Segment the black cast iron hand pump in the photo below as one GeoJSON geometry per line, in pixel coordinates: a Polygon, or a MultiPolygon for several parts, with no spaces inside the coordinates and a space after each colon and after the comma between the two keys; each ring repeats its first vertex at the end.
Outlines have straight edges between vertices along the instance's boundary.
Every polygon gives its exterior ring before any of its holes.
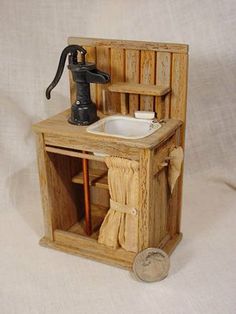
{"type": "Polygon", "coordinates": [[[50,99],[52,89],[56,86],[60,79],[63,72],[64,67],[67,55],[69,54],[69,62],[68,69],[72,71],[73,80],[75,81],[76,85],[77,94],[75,103],[71,106],[71,115],[68,121],[73,124],[80,125],[88,125],[98,120],[96,105],[92,101],[90,95],[90,83],[97,83],[104,84],[109,82],[110,78],[109,74],[103,72],[97,69],[95,64],[86,62],[85,57],[87,52],[82,46],[76,45],[69,45],[62,51],[57,71],[55,77],[52,82],[49,86],[46,91],[46,95],[47,99],[50,99]],[[78,50],[81,54],[81,62],[78,62],[77,60],[78,50]]]}

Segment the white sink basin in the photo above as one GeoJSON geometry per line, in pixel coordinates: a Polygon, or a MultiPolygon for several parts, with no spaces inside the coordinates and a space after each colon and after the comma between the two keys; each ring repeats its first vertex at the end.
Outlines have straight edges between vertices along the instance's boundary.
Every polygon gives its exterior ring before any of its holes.
{"type": "Polygon", "coordinates": [[[120,115],[116,115],[114,116],[110,116],[102,119],[98,121],[87,127],[87,132],[105,136],[109,136],[128,139],[138,139],[146,137],[150,135],[160,128],[161,124],[157,122],[154,123],[150,120],[139,119],[120,115]]]}

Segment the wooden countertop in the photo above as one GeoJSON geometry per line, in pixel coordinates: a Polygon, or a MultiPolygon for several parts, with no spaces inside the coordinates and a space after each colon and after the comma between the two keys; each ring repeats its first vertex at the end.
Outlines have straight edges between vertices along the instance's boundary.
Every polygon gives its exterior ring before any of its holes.
{"type": "MultiPolygon", "coordinates": [[[[92,142],[96,141],[100,142],[102,140],[103,146],[110,145],[120,145],[132,148],[141,149],[149,149],[157,146],[166,139],[173,134],[178,127],[182,125],[182,121],[173,119],[166,120],[162,127],[152,134],[151,135],[141,139],[137,139],[133,140],[129,139],[118,138],[107,136],[103,136],[90,133],[86,131],[87,126],[78,126],[68,123],[68,118],[70,114],[70,109],[69,109],[45,120],[39,122],[33,125],[34,132],[39,133],[43,133],[46,135],[54,135],[64,137],[69,137],[74,139],[72,140],[78,139],[78,141],[86,141],[88,145],[90,140],[92,142]]],[[[98,112],[99,118],[105,117],[104,115],[98,112]]]]}

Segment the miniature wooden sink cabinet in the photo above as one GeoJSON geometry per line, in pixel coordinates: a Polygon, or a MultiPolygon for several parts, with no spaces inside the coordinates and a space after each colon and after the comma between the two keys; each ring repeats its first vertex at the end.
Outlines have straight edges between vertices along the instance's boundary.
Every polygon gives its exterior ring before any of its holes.
{"type": "MultiPolygon", "coordinates": [[[[111,74],[111,83],[104,86],[92,84],[91,89],[92,97],[98,108],[100,117],[106,116],[110,113],[119,113],[132,116],[135,110],[156,111],[158,119],[163,119],[162,127],[147,137],[133,140],[99,135],[87,132],[86,127],[72,125],[67,122],[69,110],[65,111],[38,123],[33,127],[37,137],[37,148],[40,183],[44,216],[45,235],[40,241],[42,245],[130,269],[137,252],[149,247],[158,247],[170,254],[181,239],[182,235],[180,229],[183,168],[171,194],[168,184],[168,169],[167,164],[169,154],[173,148],[180,146],[184,148],[187,78],[188,46],[180,44],[170,44],[115,40],[80,38],[69,38],[69,43],[81,45],[88,51],[88,60],[96,63],[99,69],[111,74]],[[110,197],[105,158],[102,154],[118,157],[137,162],[138,168],[137,218],[138,223],[137,242],[137,251],[133,252],[125,249],[120,246],[113,248],[98,242],[99,230],[110,206],[110,197]],[[92,233],[89,237],[84,230],[84,198],[82,164],[82,159],[88,160],[92,227],[92,233]]],[[[74,101],[74,84],[70,77],[71,101],[74,101]]]]}

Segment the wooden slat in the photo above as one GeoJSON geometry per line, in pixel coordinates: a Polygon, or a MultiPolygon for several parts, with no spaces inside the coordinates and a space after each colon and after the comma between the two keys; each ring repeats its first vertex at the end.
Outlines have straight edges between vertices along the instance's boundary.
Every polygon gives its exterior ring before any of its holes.
{"type": "MultiPolygon", "coordinates": [[[[181,174],[177,182],[178,186],[177,206],[178,209],[177,212],[176,230],[179,234],[180,230],[181,219],[182,207],[182,202],[183,184],[184,165],[184,160],[183,162],[181,172],[181,174]]],[[[178,131],[177,133],[179,137],[178,143],[182,145],[182,146],[184,149],[184,134],[183,136],[184,130],[184,125],[182,125],[178,131]],[[182,141],[182,144],[181,143],[182,141]]]]}
{"type": "MultiPolygon", "coordinates": [[[[125,76],[125,80],[126,82],[139,83],[139,78],[140,72],[139,74],[140,60],[140,51],[138,50],[132,50],[126,49],[126,63],[125,76]]],[[[139,110],[139,96],[134,94],[130,94],[129,97],[129,113],[132,114],[136,111],[139,110]]]]}
{"type": "Polygon", "coordinates": [[[129,110],[128,105],[128,97],[127,97],[128,95],[124,93],[121,93],[120,96],[120,101],[121,113],[124,115],[128,114],[129,110]]]}
{"type": "MultiPolygon", "coordinates": [[[[96,65],[98,69],[102,71],[110,74],[110,50],[108,47],[98,46],[96,49],[97,60],[96,65]]],[[[110,105],[109,99],[106,94],[107,92],[107,83],[106,85],[102,84],[97,84],[97,106],[102,113],[106,113],[108,112],[108,108],[110,105]]]]}
{"type": "MultiPolygon", "coordinates": [[[[120,81],[123,82],[124,80],[124,70],[125,60],[124,49],[113,49],[112,47],[111,52],[111,83],[120,82],[120,81]]],[[[111,103],[110,105],[115,112],[121,112],[120,105],[120,95],[116,93],[113,93],[111,96],[111,103]]]]}
{"type": "MultiPolygon", "coordinates": [[[[184,54],[178,54],[174,53],[172,57],[172,77],[171,84],[172,88],[171,101],[171,108],[170,117],[182,120],[184,123],[180,130],[179,139],[179,146],[180,144],[184,150],[185,139],[186,117],[187,87],[188,71],[188,55],[184,54]]],[[[173,223],[175,224],[172,228],[173,231],[180,232],[180,225],[182,202],[183,178],[184,164],[183,162],[181,174],[176,185],[176,201],[174,206],[176,207],[176,212],[174,212],[173,223]]]]}
{"type": "Polygon", "coordinates": [[[128,252],[123,249],[119,248],[115,250],[98,243],[96,240],[84,237],[73,233],[60,230],[55,230],[54,234],[55,240],[55,244],[61,244],[67,248],[71,248],[72,252],[74,247],[74,249],[79,249],[79,254],[96,259],[102,261],[106,263],[111,263],[115,265],[119,265],[124,267],[128,267],[132,266],[133,259],[136,253],[128,252]]]}
{"type": "MultiPolygon", "coordinates": [[[[155,52],[151,51],[141,51],[141,58],[140,71],[141,69],[140,83],[145,84],[154,84],[155,78],[155,52]]],[[[140,110],[154,111],[154,98],[151,96],[140,96],[140,110]]]]}
{"type": "Polygon", "coordinates": [[[171,236],[173,236],[176,234],[177,230],[177,214],[179,209],[178,208],[178,182],[177,182],[171,195],[171,197],[169,201],[168,221],[167,224],[168,231],[169,231],[171,236]]]}
{"type": "MultiPolygon", "coordinates": [[[[170,88],[171,60],[171,55],[170,53],[162,52],[157,52],[156,57],[156,85],[163,85],[170,88]]],[[[164,97],[156,97],[155,102],[155,110],[157,114],[158,119],[160,119],[169,118],[170,104],[170,97],[171,96],[167,95],[164,97]]]]}
{"type": "Polygon", "coordinates": [[[188,45],[184,44],[172,43],[161,43],[153,42],[137,41],[125,40],[109,39],[93,38],[73,37],[69,37],[68,39],[68,43],[71,44],[75,44],[91,46],[104,46],[112,48],[117,48],[134,49],[157,51],[169,52],[182,53],[188,53],[188,45]]]}
{"type": "Polygon", "coordinates": [[[185,122],[186,116],[186,106],[187,84],[187,72],[188,60],[188,56],[183,54],[173,54],[172,59],[172,79],[171,86],[172,90],[171,97],[171,108],[170,117],[172,118],[179,119],[185,122]]]}
{"type": "Polygon", "coordinates": [[[167,227],[168,209],[168,205],[169,191],[167,179],[167,169],[165,166],[160,172],[158,176],[157,175],[157,180],[159,184],[159,188],[156,197],[158,202],[159,199],[160,207],[160,224],[160,240],[164,238],[167,234],[168,232],[167,227]]]}
{"type": "MultiPolygon", "coordinates": [[[[170,197],[169,202],[169,206],[168,221],[167,223],[169,232],[172,237],[177,233],[179,233],[178,226],[178,215],[180,214],[181,210],[182,190],[182,186],[181,175],[177,180],[173,191],[170,197]]],[[[177,130],[176,134],[175,135],[175,145],[170,148],[170,152],[173,148],[174,147],[178,147],[180,144],[180,139],[179,134],[180,130],[177,130]]]]}
{"type": "Polygon", "coordinates": [[[150,84],[127,83],[125,83],[127,82],[120,82],[112,84],[107,88],[111,91],[114,92],[136,94],[154,96],[161,96],[165,95],[170,92],[170,87],[166,86],[162,86],[150,84]]]}
{"type": "MultiPolygon", "coordinates": [[[[104,154],[108,154],[108,155],[137,160],[139,159],[139,148],[136,146],[131,147],[121,143],[118,143],[119,138],[113,138],[115,143],[116,140],[117,146],[105,140],[110,137],[101,137],[103,136],[81,138],[81,140],[77,138],[73,138],[69,136],[63,136],[55,134],[51,134],[47,133],[45,136],[45,141],[46,145],[50,146],[54,146],[71,149],[80,150],[84,150],[88,152],[99,152],[104,154]]],[[[89,155],[92,158],[87,159],[99,160],[100,157],[89,155]]],[[[161,140],[163,136],[167,136],[166,132],[161,132],[161,140]]],[[[135,143],[136,142],[132,140],[135,143]]],[[[79,156],[79,152],[78,155],[79,156]]]]}
{"type": "Polygon", "coordinates": [[[48,177],[47,168],[48,160],[48,156],[45,152],[45,146],[44,141],[43,134],[36,134],[37,159],[38,163],[39,178],[40,184],[41,197],[43,210],[44,225],[44,229],[45,237],[50,240],[53,240],[54,223],[51,211],[50,212],[51,204],[51,198],[49,197],[50,189],[50,180],[48,177]]]}
{"type": "Polygon", "coordinates": [[[90,160],[100,161],[104,161],[104,157],[101,157],[90,154],[82,153],[66,149],[59,148],[50,146],[46,146],[45,149],[48,153],[49,152],[61,155],[69,156],[79,158],[84,158],[90,160]]]}
{"type": "Polygon", "coordinates": [[[169,191],[167,179],[167,168],[162,166],[169,154],[170,147],[175,146],[175,135],[174,135],[164,143],[158,149],[154,150],[154,153],[152,157],[152,168],[151,185],[153,190],[152,194],[154,200],[152,204],[153,207],[149,207],[150,214],[153,217],[150,223],[152,225],[150,237],[150,245],[155,247],[159,246],[168,233],[167,225],[168,207],[169,191]]]}
{"type": "Polygon", "coordinates": [[[153,187],[151,183],[152,173],[152,167],[151,160],[153,152],[149,150],[144,150],[140,152],[140,159],[139,176],[140,180],[139,185],[139,228],[138,232],[139,236],[138,241],[139,251],[140,251],[150,246],[150,235],[153,231],[153,226],[152,222],[154,217],[153,216],[153,211],[150,211],[150,208],[152,208],[153,203],[153,198],[152,189],[153,187]]]}
{"type": "MultiPolygon", "coordinates": [[[[83,47],[85,48],[87,52],[86,57],[86,61],[89,62],[97,64],[96,63],[96,48],[94,47],[87,46],[83,47]]],[[[90,85],[91,100],[96,104],[97,99],[96,98],[96,84],[92,83],[90,85]]]]}

